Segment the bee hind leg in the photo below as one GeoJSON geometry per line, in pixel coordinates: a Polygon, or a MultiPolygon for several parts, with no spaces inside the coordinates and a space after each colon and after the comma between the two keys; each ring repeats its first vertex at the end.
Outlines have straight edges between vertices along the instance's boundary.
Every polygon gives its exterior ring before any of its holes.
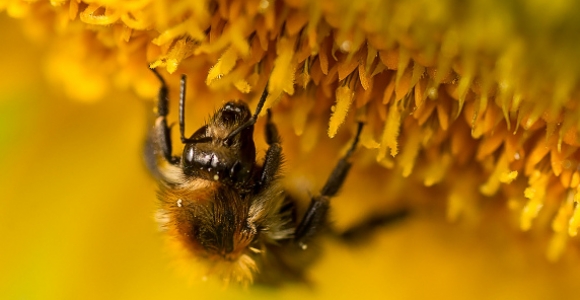
{"type": "Polygon", "coordinates": [[[409,208],[400,208],[400,209],[383,213],[375,213],[362,222],[340,233],[334,233],[334,236],[347,243],[353,244],[357,244],[370,238],[372,234],[376,232],[378,229],[394,225],[402,221],[408,217],[410,213],[409,208]]]}

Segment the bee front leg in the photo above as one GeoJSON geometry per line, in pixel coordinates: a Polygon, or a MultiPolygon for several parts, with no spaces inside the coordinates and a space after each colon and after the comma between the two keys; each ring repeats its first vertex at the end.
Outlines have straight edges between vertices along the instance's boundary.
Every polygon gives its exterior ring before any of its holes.
{"type": "Polygon", "coordinates": [[[325,226],[330,205],[330,198],[336,195],[338,191],[343,184],[352,164],[348,160],[352,155],[357,146],[362,128],[364,123],[359,123],[356,135],[350,149],[338,162],[318,196],[313,197],[309,206],[304,216],[295,231],[295,235],[294,240],[302,249],[306,249],[308,241],[325,226]]]}
{"type": "Polygon", "coordinates": [[[158,95],[157,112],[157,116],[155,123],[148,136],[144,150],[146,163],[148,168],[155,177],[163,179],[163,173],[159,168],[159,159],[164,160],[171,165],[175,165],[179,164],[179,158],[172,155],[172,145],[170,133],[170,128],[167,124],[167,116],[169,111],[168,98],[168,89],[165,81],[155,69],[151,69],[161,83],[158,95]]]}

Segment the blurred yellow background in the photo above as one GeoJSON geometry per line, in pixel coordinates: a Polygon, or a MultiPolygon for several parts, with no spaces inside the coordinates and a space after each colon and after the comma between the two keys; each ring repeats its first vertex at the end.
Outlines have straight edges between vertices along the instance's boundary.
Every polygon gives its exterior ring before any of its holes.
{"type": "MultiPolygon", "coordinates": [[[[65,98],[59,87],[49,86],[42,71],[44,64],[42,47],[30,43],[24,38],[18,21],[9,19],[3,13],[0,17],[0,66],[0,171],[0,299],[271,299],[321,298],[330,299],[426,299],[573,299],[578,295],[579,255],[576,247],[570,247],[558,262],[550,264],[545,257],[546,240],[541,232],[522,233],[513,226],[504,203],[492,204],[482,218],[481,224],[450,224],[445,221],[443,208],[435,204],[432,212],[417,212],[401,223],[382,230],[367,243],[353,248],[328,239],[322,242],[324,257],[311,269],[312,286],[288,285],[279,288],[253,287],[246,289],[235,287],[225,288],[214,282],[190,282],[175,271],[152,216],[156,206],[155,184],[147,174],[140,157],[149,103],[127,92],[117,92],[93,104],[80,103],[65,98]]],[[[356,205],[358,189],[347,186],[336,200],[336,216],[344,215],[356,205]]],[[[308,163],[299,163],[289,156],[289,173],[307,170],[308,163]]],[[[361,172],[355,168],[353,176],[361,172]]]]}

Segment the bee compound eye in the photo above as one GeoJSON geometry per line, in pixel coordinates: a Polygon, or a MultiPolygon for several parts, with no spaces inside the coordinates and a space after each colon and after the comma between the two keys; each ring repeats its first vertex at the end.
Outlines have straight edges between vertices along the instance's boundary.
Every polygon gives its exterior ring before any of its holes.
{"type": "Polygon", "coordinates": [[[237,112],[237,113],[241,112],[241,109],[242,105],[233,101],[231,101],[225,104],[223,109],[224,111],[228,111],[237,112]]]}
{"type": "Polygon", "coordinates": [[[185,152],[184,150],[183,158],[185,162],[190,163],[194,160],[194,151],[193,147],[186,147],[185,152]]]}

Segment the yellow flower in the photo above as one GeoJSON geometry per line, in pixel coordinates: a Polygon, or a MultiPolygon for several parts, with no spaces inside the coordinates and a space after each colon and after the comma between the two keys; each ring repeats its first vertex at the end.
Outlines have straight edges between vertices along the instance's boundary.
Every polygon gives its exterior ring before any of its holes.
{"type": "MultiPolygon", "coordinates": [[[[336,225],[342,231],[377,210],[385,212],[409,205],[419,216],[444,207],[447,220],[480,229],[509,223],[529,232],[549,260],[577,261],[577,257],[565,259],[580,225],[580,197],[578,79],[580,68],[577,12],[580,5],[573,1],[493,1],[475,0],[459,3],[452,1],[346,1],[268,0],[172,1],[146,0],[122,1],[38,1],[0,0],[0,8],[13,18],[20,18],[28,36],[47,48],[42,68],[48,78],[71,98],[87,101],[114,98],[128,89],[145,99],[154,99],[159,85],[147,67],[163,69],[170,74],[187,74],[191,118],[197,126],[210,111],[225,100],[240,98],[255,104],[261,88],[270,79],[267,107],[272,107],[286,142],[288,190],[307,198],[307,191],[316,192],[351,136],[357,120],[366,124],[354,169],[341,196],[333,202],[336,225]]],[[[167,76],[175,101],[178,82],[177,76],[167,76]]],[[[499,234],[499,239],[519,239],[520,233],[499,234]]],[[[438,224],[433,226],[457,233],[457,229],[438,224]]],[[[389,272],[401,272],[399,264],[389,272]]],[[[331,254],[342,260],[346,254],[331,254]]],[[[442,267],[429,261],[428,266],[442,267]]],[[[501,230],[510,232],[509,225],[501,230]]]]}

